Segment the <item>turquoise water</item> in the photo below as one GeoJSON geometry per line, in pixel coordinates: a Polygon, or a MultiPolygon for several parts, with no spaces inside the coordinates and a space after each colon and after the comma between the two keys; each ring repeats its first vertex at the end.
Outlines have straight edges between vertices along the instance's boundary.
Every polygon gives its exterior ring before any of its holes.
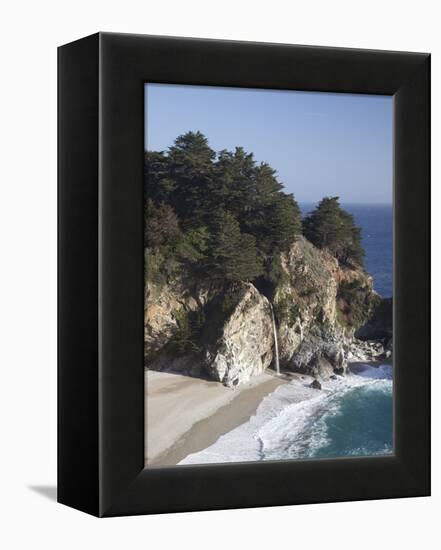
{"type": "Polygon", "coordinates": [[[352,456],[363,456],[392,453],[393,449],[392,435],[393,431],[393,418],[392,383],[384,385],[378,384],[355,388],[342,397],[337,412],[325,414],[321,420],[325,424],[326,440],[323,445],[311,452],[309,456],[318,458],[352,456]]]}
{"type": "Polygon", "coordinates": [[[393,454],[393,422],[392,369],[391,365],[372,366],[360,364],[357,373],[324,382],[322,392],[309,388],[310,379],[298,380],[282,385],[264,399],[250,420],[219,438],[215,443],[206,449],[188,456],[180,463],[190,464],[299,459],[373,456],[393,454]]]}
{"type": "MultiPolygon", "coordinates": [[[[393,415],[392,374],[384,371],[385,379],[367,385],[354,388],[342,394],[338,392],[326,405],[329,409],[319,408],[312,412],[308,429],[301,434],[296,434],[297,440],[286,452],[297,457],[323,457],[362,456],[388,453],[392,453],[393,415]]],[[[392,205],[379,205],[343,204],[342,206],[354,216],[355,223],[362,229],[362,242],[365,252],[365,270],[373,276],[375,290],[383,297],[391,297],[393,293],[393,210],[392,205]]],[[[316,206],[312,204],[302,204],[301,208],[304,214],[310,211],[316,206]]]]}
{"type": "Polygon", "coordinates": [[[351,375],[334,383],[326,383],[324,392],[319,396],[288,408],[262,432],[264,443],[264,459],[303,458],[325,458],[389,454],[393,452],[393,412],[392,369],[388,364],[377,368],[366,365],[358,375],[351,375]]]}

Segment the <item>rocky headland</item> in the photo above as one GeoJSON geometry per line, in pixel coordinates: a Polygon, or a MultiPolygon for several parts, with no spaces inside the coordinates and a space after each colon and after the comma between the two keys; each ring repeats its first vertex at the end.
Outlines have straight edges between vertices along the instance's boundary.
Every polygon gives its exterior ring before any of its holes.
{"type": "Polygon", "coordinates": [[[326,250],[317,248],[300,235],[286,252],[281,253],[280,262],[282,272],[275,284],[241,281],[223,282],[181,277],[161,283],[147,280],[145,291],[145,366],[153,370],[175,372],[218,381],[229,387],[243,384],[276,364],[276,336],[280,370],[304,374],[325,380],[337,375],[344,375],[350,362],[383,360],[390,357],[392,350],[392,304],[390,300],[382,300],[374,290],[372,278],[360,267],[340,262],[326,250]]]}

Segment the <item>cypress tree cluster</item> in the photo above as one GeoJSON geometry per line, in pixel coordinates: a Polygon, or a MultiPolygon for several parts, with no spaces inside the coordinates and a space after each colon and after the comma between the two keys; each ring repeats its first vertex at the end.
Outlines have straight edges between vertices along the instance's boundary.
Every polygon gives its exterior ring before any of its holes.
{"type": "Polygon", "coordinates": [[[233,151],[223,150],[216,154],[209,146],[206,138],[201,132],[189,132],[176,139],[173,145],[165,152],[146,152],[145,157],[145,243],[148,250],[148,268],[152,277],[169,277],[183,270],[196,276],[203,275],[226,281],[254,281],[260,278],[274,281],[279,271],[280,252],[286,250],[302,230],[300,210],[293,196],[284,192],[274,170],[266,163],[257,163],[251,154],[238,147],[233,151]]]}
{"type": "Polygon", "coordinates": [[[285,193],[274,169],[265,163],[257,163],[252,155],[239,146],[233,151],[223,150],[216,154],[209,146],[207,139],[201,132],[188,132],[177,138],[172,146],[165,152],[145,152],[145,243],[148,253],[147,269],[150,277],[159,282],[167,280],[178,274],[186,273],[195,277],[204,276],[223,281],[257,281],[262,286],[276,284],[281,276],[280,253],[288,249],[297,236],[302,233],[316,247],[328,250],[342,264],[358,267],[363,265],[364,250],[361,244],[361,229],[356,226],[352,215],[341,208],[338,197],[326,197],[302,221],[299,207],[292,194],[285,193]]]}
{"type": "Polygon", "coordinates": [[[353,216],[341,208],[338,197],[324,197],[315,210],[303,219],[303,229],[305,237],[317,247],[322,249],[326,249],[338,259],[341,264],[356,266],[363,266],[364,250],[361,244],[361,229],[355,225],[353,216]]]}

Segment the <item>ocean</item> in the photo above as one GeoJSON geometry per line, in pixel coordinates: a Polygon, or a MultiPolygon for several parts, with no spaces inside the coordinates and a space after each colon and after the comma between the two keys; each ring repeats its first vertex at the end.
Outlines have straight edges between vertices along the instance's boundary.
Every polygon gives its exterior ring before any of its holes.
{"type": "Polygon", "coordinates": [[[263,399],[256,412],[248,421],[222,436],[211,447],[185,457],[179,464],[195,464],[275,460],[310,459],[385,455],[393,453],[392,370],[390,365],[373,366],[365,365],[360,372],[324,382],[320,392],[309,387],[311,379],[307,377],[280,386],[272,393],[263,399]]]}
{"type": "MultiPolygon", "coordinates": [[[[356,372],[322,383],[322,392],[309,388],[310,378],[294,380],[277,388],[274,392],[263,399],[256,412],[247,422],[222,436],[208,448],[185,458],[180,464],[190,464],[278,460],[373,456],[393,453],[393,374],[391,365],[359,365],[356,372]]],[[[393,281],[392,276],[393,241],[392,230],[392,206],[372,205],[342,205],[354,216],[356,224],[362,228],[362,240],[365,251],[365,269],[374,277],[374,288],[383,298],[392,296],[393,281]]],[[[310,212],[315,205],[301,204],[302,213],[310,212]]]]}

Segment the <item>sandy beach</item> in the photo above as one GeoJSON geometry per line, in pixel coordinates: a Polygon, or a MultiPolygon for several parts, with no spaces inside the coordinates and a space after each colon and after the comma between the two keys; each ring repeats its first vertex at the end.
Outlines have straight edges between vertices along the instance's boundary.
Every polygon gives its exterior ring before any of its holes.
{"type": "MultiPolygon", "coordinates": [[[[164,372],[147,371],[145,379],[146,403],[146,427],[145,467],[162,467],[180,464],[192,464],[222,462],[241,462],[279,458],[277,453],[273,456],[270,449],[279,443],[285,445],[297,430],[299,447],[300,456],[303,451],[302,442],[317,436],[313,443],[323,443],[320,430],[315,434],[313,426],[307,427],[305,422],[333,410],[334,402],[352,390],[370,384],[372,388],[379,388],[381,398],[385,390],[390,394],[392,376],[390,364],[351,363],[348,375],[322,382],[322,391],[310,388],[313,377],[291,373],[277,377],[273,371],[269,371],[234,389],[212,381],[164,372]],[[262,446],[256,446],[256,432],[261,443],[265,444],[266,458],[262,458],[262,446]],[[285,433],[287,425],[290,433],[285,433]]],[[[373,400],[372,394],[367,394],[367,401],[373,400]]],[[[371,420],[378,425],[378,417],[371,420]]],[[[371,409],[368,405],[365,417],[371,409]]]]}
{"type": "Polygon", "coordinates": [[[147,370],[145,376],[145,394],[146,398],[145,417],[146,434],[145,443],[145,465],[149,467],[175,465],[189,454],[197,452],[211,445],[222,435],[248,420],[255,412],[263,398],[291,378],[279,377],[269,371],[236,388],[228,388],[219,383],[172,373],[151,371],[147,370]]]}

